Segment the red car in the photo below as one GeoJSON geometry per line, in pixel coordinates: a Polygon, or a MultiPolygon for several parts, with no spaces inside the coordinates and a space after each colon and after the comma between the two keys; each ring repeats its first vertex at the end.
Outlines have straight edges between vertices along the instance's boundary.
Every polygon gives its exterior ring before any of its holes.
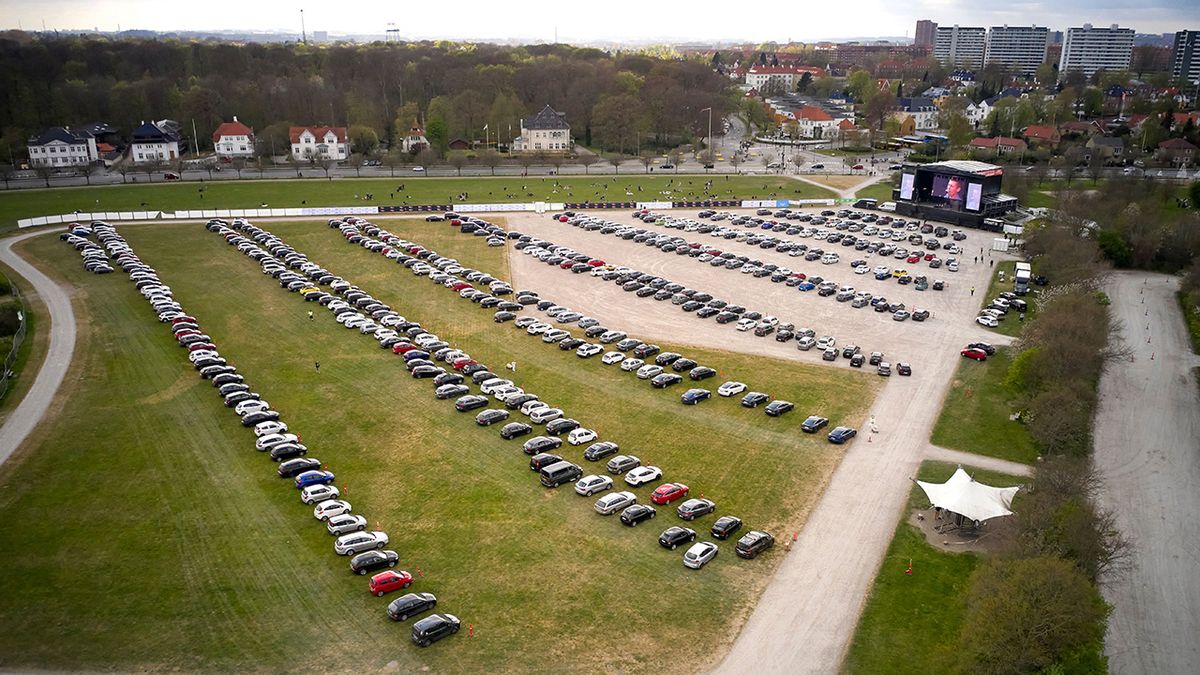
{"type": "Polygon", "coordinates": [[[568,222],[569,218],[567,216],[563,215],[558,217],[559,222],[568,222]]]}
{"type": "Polygon", "coordinates": [[[381,597],[387,593],[395,590],[406,589],[411,585],[413,579],[410,573],[403,571],[388,570],[372,576],[369,582],[369,589],[372,594],[381,597]]]}
{"type": "Polygon", "coordinates": [[[204,349],[211,350],[216,350],[215,344],[211,343],[201,342],[193,343],[187,346],[187,350],[190,352],[196,351],[204,349]]]}
{"type": "Polygon", "coordinates": [[[455,226],[457,227],[462,225],[462,221],[459,219],[451,219],[449,223],[451,226],[455,226]]]}
{"type": "Polygon", "coordinates": [[[474,287],[470,284],[464,281],[460,281],[455,283],[451,286],[452,290],[457,291],[461,291],[470,288],[474,287]]]}
{"type": "Polygon", "coordinates": [[[183,317],[178,317],[172,320],[172,325],[185,322],[190,323],[197,323],[196,319],[191,316],[181,316],[183,317]]]}
{"type": "Polygon", "coordinates": [[[474,360],[469,358],[460,358],[453,361],[452,365],[455,370],[461,370],[466,367],[478,363],[474,360]]]}
{"type": "Polygon", "coordinates": [[[419,348],[415,345],[407,342],[397,343],[393,348],[393,352],[396,354],[403,354],[407,352],[419,348]]]}
{"type": "Polygon", "coordinates": [[[853,165],[852,170],[864,170],[864,165],[860,164],[855,164],[857,165],[853,165]]]}
{"type": "Polygon", "coordinates": [[[675,500],[687,497],[689,490],[688,486],[680,483],[664,483],[654,490],[650,499],[656,504],[663,505],[669,504],[675,500]]]}
{"type": "Polygon", "coordinates": [[[987,360],[987,353],[981,349],[977,348],[965,348],[960,351],[961,356],[982,362],[987,360]]]}
{"type": "Polygon", "coordinates": [[[568,259],[559,264],[560,269],[569,269],[575,265],[576,261],[568,259]]]}
{"type": "Polygon", "coordinates": [[[585,263],[591,267],[600,267],[606,265],[605,261],[597,259],[592,259],[585,263]]]}
{"type": "Polygon", "coordinates": [[[929,261],[933,260],[936,256],[932,253],[927,253],[924,257],[924,261],[929,261]]]}
{"type": "Polygon", "coordinates": [[[916,263],[920,261],[920,254],[912,254],[906,258],[906,262],[911,264],[916,263]]]}

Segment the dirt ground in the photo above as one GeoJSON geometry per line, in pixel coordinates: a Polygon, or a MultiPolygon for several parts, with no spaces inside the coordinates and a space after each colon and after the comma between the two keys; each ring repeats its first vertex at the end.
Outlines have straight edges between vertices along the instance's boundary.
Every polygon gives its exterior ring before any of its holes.
{"type": "Polygon", "coordinates": [[[931,546],[943,551],[955,553],[974,553],[982,555],[993,555],[1009,549],[1015,540],[1016,536],[1015,520],[1011,517],[996,518],[989,521],[982,527],[977,530],[964,530],[951,527],[949,519],[944,516],[940,518],[933,508],[915,510],[909,515],[908,522],[922,532],[926,542],[931,546]]]}
{"type": "MultiPolygon", "coordinates": [[[[949,286],[944,292],[924,291],[851,273],[848,262],[858,254],[846,254],[839,265],[825,266],[706,235],[669,230],[693,241],[721,242],[720,247],[863,288],[880,289],[890,298],[930,308],[934,316],[924,323],[896,322],[887,316],[731,270],[717,270],[696,260],[554,221],[546,213],[506,217],[509,228],[570,246],[611,263],[661,275],[727,300],[836,337],[840,345],[855,343],[865,351],[882,350],[889,360],[910,362],[913,377],[892,376],[870,410],[880,433],[863,433],[854,441],[806,523],[747,622],[731,645],[715,672],[825,673],[837,671],[852,637],[861,609],[901,513],[919,462],[931,455],[970,457],[929,446],[928,439],[959,358],[958,351],[965,343],[980,340],[1002,345],[1009,341],[974,324],[988,282],[990,233],[968,230],[965,261],[958,273],[945,273],[949,286]],[[971,262],[981,247],[986,251],[982,263],[971,262]]],[[[557,269],[513,250],[510,263],[516,288],[530,288],[643,340],[661,339],[821,363],[819,353],[746,333],[686,314],[672,305],[624,292],[613,283],[557,269]]],[[[605,212],[608,220],[642,225],[627,213],[605,212]]],[[[988,465],[1019,473],[1025,468],[990,459],[988,465]]],[[[870,265],[897,263],[864,257],[870,265]]],[[[841,358],[829,367],[850,367],[841,358]]],[[[857,428],[865,431],[868,419],[862,419],[857,428]]]]}

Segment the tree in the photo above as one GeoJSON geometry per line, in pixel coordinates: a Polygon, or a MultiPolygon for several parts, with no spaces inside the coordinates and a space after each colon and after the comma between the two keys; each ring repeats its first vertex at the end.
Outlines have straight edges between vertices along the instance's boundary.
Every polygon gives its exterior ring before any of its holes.
{"type": "Polygon", "coordinates": [[[246,159],[238,157],[233,159],[231,163],[232,168],[236,171],[239,181],[242,177],[242,172],[246,167],[246,159]]]}
{"type": "Polygon", "coordinates": [[[99,172],[100,166],[93,162],[86,162],[75,167],[78,174],[85,176],[86,185],[90,185],[90,177],[99,172]]]}
{"type": "Polygon", "coordinates": [[[448,150],[449,144],[449,132],[445,120],[439,117],[429,119],[426,128],[426,138],[437,152],[444,153],[448,150]]]}
{"type": "Polygon", "coordinates": [[[438,160],[439,156],[436,151],[431,148],[424,148],[418,152],[415,158],[416,164],[427,169],[433,167],[438,160]]]}
{"type": "Polygon", "coordinates": [[[389,168],[390,176],[394,178],[396,167],[404,164],[408,155],[397,147],[390,150],[382,156],[381,163],[385,166],[389,168]]]}
{"type": "Polygon", "coordinates": [[[735,152],[730,158],[730,163],[734,168],[736,173],[740,173],[739,168],[743,161],[743,158],[740,152],[735,152]]]}
{"type": "Polygon", "coordinates": [[[638,159],[643,165],[646,173],[650,173],[650,167],[654,160],[654,154],[646,149],[639,154],[638,159]]]}
{"type": "Polygon", "coordinates": [[[518,155],[517,158],[518,163],[523,167],[523,174],[528,175],[529,170],[536,160],[532,154],[526,152],[518,155]]]}
{"type": "Polygon", "coordinates": [[[1068,562],[1052,556],[1028,559],[996,560],[981,566],[970,576],[967,607],[956,649],[962,671],[978,673],[1026,673],[1043,671],[1065,662],[1090,662],[1093,668],[1067,668],[1064,672],[1096,672],[1095,665],[1105,670],[1100,654],[1109,608],[1089,580],[1068,562]]]}
{"type": "Polygon", "coordinates": [[[161,161],[155,160],[149,160],[141,164],[138,168],[147,175],[148,182],[153,182],[153,174],[163,170],[164,165],[161,161]]]}
{"type": "Polygon", "coordinates": [[[811,85],[813,79],[811,73],[805,71],[801,76],[797,84],[796,90],[800,93],[805,93],[811,85]]]}
{"type": "Polygon", "coordinates": [[[674,168],[674,172],[678,174],[679,166],[682,160],[683,152],[678,148],[674,148],[668,154],[668,159],[674,168]]]}
{"type": "Polygon", "coordinates": [[[1098,147],[1092,150],[1088,159],[1088,163],[1087,167],[1089,176],[1092,180],[1094,185],[1103,174],[1106,162],[1104,154],[1098,147]]]}
{"type": "Polygon", "coordinates": [[[361,168],[364,162],[364,156],[360,153],[353,153],[349,156],[348,160],[354,168],[356,173],[356,177],[361,177],[361,168]]]}
{"type": "Polygon", "coordinates": [[[293,125],[289,122],[280,122],[270,125],[256,133],[256,150],[273,159],[282,155],[289,155],[291,148],[289,129],[293,125]]]}
{"type": "Polygon", "coordinates": [[[373,129],[364,125],[354,125],[349,128],[347,133],[350,146],[351,152],[358,155],[363,156],[371,155],[379,146],[379,140],[377,132],[373,129]]]}
{"type": "Polygon", "coordinates": [[[465,153],[460,151],[450,152],[447,158],[447,162],[456,169],[458,177],[462,175],[462,169],[467,163],[468,159],[465,153]]]}
{"type": "Polygon", "coordinates": [[[45,182],[45,187],[50,188],[50,178],[55,174],[55,170],[49,166],[42,164],[34,166],[34,174],[45,182]]]}
{"type": "Polygon", "coordinates": [[[585,175],[591,172],[589,167],[602,161],[603,161],[601,157],[593,153],[588,152],[580,155],[578,161],[585,166],[585,175]]]}
{"type": "Polygon", "coordinates": [[[618,174],[620,165],[626,158],[626,156],[618,151],[613,153],[608,153],[604,158],[614,167],[614,174],[618,174]]]}
{"type": "Polygon", "coordinates": [[[326,178],[329,179],[331,175],[331,171],[337,167],[338,163],[336,160],[330,159],[327,159],[316,162],[317,167],[323,171],[326,178]]]}
{"type": "Polygon", "coordinates": [[[856,101],[862,102],[866,102],[868,98],[875,89],[875,84],[870,74],[865,70],[855,70],[849,77],[846,82],[846,90],[849,95],[853,96],[856,101]]]}
{"type": "Polygon", "coordinates": [[[865,106],[864,116],[869,128],[882,129],[884,123],[896,106],[896,96],[889,91],[881,90],[870,95],[865,106]]]}
{"type": "Polygon", "coordinates": [[[480,163],[489,168],[494,177],[496,167],[500,165],[502,161],[502,159],[499,153],[493,149],[488,148],[479,153],[479,159],[480,163]]]}

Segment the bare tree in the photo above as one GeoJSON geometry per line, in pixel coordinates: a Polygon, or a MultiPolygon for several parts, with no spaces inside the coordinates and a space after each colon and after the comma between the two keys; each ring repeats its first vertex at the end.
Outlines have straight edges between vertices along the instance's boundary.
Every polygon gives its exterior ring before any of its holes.
{"type": "Polygon", "coordinates": [[[122,183],[125,184],[127,174],[131,172],[133,168],[130,163],[125,161],[121,161],[117,166],[116,170],[122,177],[122,183]]]}
{"type": "Polygon", "coordinates": [[[549,161],[552,166],[554,166],[554,173],[559,175],[562,165],[566,162],[566,157],[562,154],[557,153],[549,156],[549,161]]]}
{"type": "Polygon", "coordinates": [[[674,168],[674,172],[678,174],[679,166],[682,160],[683,152],[677,148],[670,151],[668,157],[674,168]]]}
{"type": "Polygon", "coordinates": [[[458,177],[462,175],[462,168],[467,164],[468,159],[463,152],[451,152],[447,158],[447,162],[456,169],[458,177]]]}
{"type": "Polygon", "coordinates": [[[149,160],[140,165],[139,169],[146,174],[149,182],[153,182],[153,175],[155,172],[162,171],[164,166],[160,160],[149,160]]]}
{"type": "Polygon", "coordinates": [[[11,165],[5,165],[0,168],[0,178],[2,178],[5,184],[5,189],[10,188],[10,181],[14,179],[16,173],[15,168],[11,165]]]}
{"type": "Polygon", "coordinates": [[[322,169],[327,179],[331,179],[330,175],[332,170],[336,168],[338,164],[337,160],[331,159],[327,159],[318,163],[318,167],[322,169]]]}
{"type": "Polygon", "coordinates": [[[242,177],[242,172],[246,167],[246,159],[239,157],[232,159],[231,166],[236,172],[239,181],[242,177]]]}
{"type": "Polygon", "coordinates": [[[349,156],[349,160],[356,172],[356,177],[361,177],[361,168],[365,160],[365,156],[361,153],[354,153],[349,156]]]}
{"type": "Polygon", "coordinates": [[[34,174],[45,182],[45,187],[50,188],[50,179],[55,173],[54,169],[45,165],[36,165],[34,168],[34,174]]]}
{"type": "Polygon", "coordinates": [[[264,171],[265,159],[260,155],[256,155],[254,158],[254,163],[257,170],[259,174],[259,178],[262,179],[264,175],[264,171]]]}
{"type": "Polygon", "coordinates": [[[654,155],[649,151],[643,151],[638,155],[638,160],[643,164],[645,172],[649,174],[651,165],[654,161],[654,155]]]}
{"type": "Polygon", "coordinates": [[[621,164],[627,157],[621,153],[608,153],[605,158],[614,168],[614,174],[619,174],[619,168],[621,164]]]}
{"type": "Polygon", "coordinates": [[[585,175],[590,173],[590,166],[594,165],[602,161],[601,157],[591,152],[580,155],[579,161],[585,168],[585,175]]]}
{"type": "Polygon", "coordinates": [[[76,169],[77,173],[85,177],[86,184],[90,186],[90,178],[99,171],[100,167],[94,162],[87,162],[77,166],[76,169]]]}
{"type": "Polygon", "coordinates": [[[495,175],[496,167],[500,165],[502,161],[500,154],[496,150],[490,149],[485,149],[479,153],[479,159],[482,164],[490,169],[491,175],[495,175]]]}
{"type": "Polygon", "coordinates": [[[523,168],[525,174],[528,174],[530,167],[535,163],[535,159],[530,153],[522,153],[517,156],[517,161],[523,168]]]}
{"type": "Polygon", "coordinates": [[[743,158],[740,152],[735,152],[730,158],[730,164],[735,168],[735,172],[739,172],[739,168],[743,161],[743,158]]]}

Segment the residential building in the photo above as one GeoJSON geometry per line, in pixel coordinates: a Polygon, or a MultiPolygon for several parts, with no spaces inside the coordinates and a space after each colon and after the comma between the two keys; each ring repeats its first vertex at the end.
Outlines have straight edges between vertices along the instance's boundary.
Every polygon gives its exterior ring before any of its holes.
{"type": "Polygon", "coordinates": [[[95,136],[87,128],[51,127],[41,134],[28,139],[27,146],[31,166],[35,168],[42,167],[61,168],[79,166],[89,164],[101,159],[95,136]]]}
{"type": "Polygon", "coordinates": [[[135,164],[160,163],[170,163],[179,160],[186,149],[186,143],[180,131],[180,126],[175,120],[164,120],[144,122],[133,132],[129,149],[130,160],[135,164]]]}
{"type": "Polygon", "coordinates": [[[804,138],[817,139],[836,137],[838,132],[838,120],[821,108],[813,106],[804,106],[795,112],[795,118],[800,136],[804,138]]]}
{"type": "Polygon", "coordinates": [[[1175,165],[1189,165],[1195,162],[1197,147],[1182,138],[1171,138],[1159,143],[1157,155],[1160,160],[1169,162],[1175,165]]]}
{"type": "Polygon", "coordinates": [[[411,154],[415,154],[428,147],[429,143],[424,131],[415,117],[408,132],[400,141],[400,149],[404,152],[411,154]]]}
{"type": "Polygon", "coordinates": [[[1030,26],[1012,26],[1004,25],[991,27],[988,32],[984,59],[985,63],[995,62],[1006,66],[1010,71],[1024,75],[1033,75],[1045,60],[1048,44],[1048,29],[1044,27],[1030,26]]]}
{"type": "Polygon", "coordinates": [[[314,161],[329,160],[342,161],[348,158],[349,148],[347,140],[347,131],[345,127],[307,126],[296,126],[289,129],[289,136],[292,149],[292,155],[295,159],[303,161],[314,161]]]}
{"type": "Polygon", "coordinates": [[[915,133],[916,129],[916,125],[915,118],[911,114],[900,111],[893,111],[889,117],[896,121],[896,134],[899,136],[907,136],[915,133]]]}
{"type": "Polygon", "coordinates": [[[1084,159],[1090,163],[1093,156],[1101,157],[1105,162],[1121,163],[1124,157],[1125,146],[1123,137],[1097,135],[1090,137],[1085,146],[1089,151],[1084,159]]]}
{"type": "Polygon", "coordinates": [[[963,27],[955,25],[953,26],[940,26],[936,28],[933,50],[934,58],[949,66],[960,66],[977,69],[983,67],[986,48],[987,30],[982,27],[963,27]]]}
{"type": "Polygon", "coordinates": [[[926,97],[905,97],[897,100],[899,111],[911,115],[914,121],[915,131],[928,130],[937,128],[938,109],[933,100],[926,97]]]}
{"type": "Polygon", "coordinates": [[[1027,142],[1034,145],[1042,145],[1052,147],[1057,146],[1061,141],[1061,134],[1055,126],[1051,125],[1030,125],[1022,131],[1024,137],[1027,142]]]}
{"type": "Polygon", "coordinates": [[[931,20],[923,19],[916,22],[914,38],[914,45],[925,47],[933,47],[937,23],[931,20]]]}
{"type": "Polygon", "coordinates": [[[1176,33],[1171,51],[1171,73],[1175,78],[1185,79],[1192,84],[1200,85],[1200,37],[1200,31],[1183,30],[1176,33]]]}
{"type": "Polygon", "coordinates": [[[999,136],[992,138],[981,137],[972,139],[968,145],[971,150],[986,150],[994,152],[999,155],[1024,152],[1028,145],[1022,139],[999,136]]]}
{"type": "Polygon", "coordinates": [[[1095,28],[1090,23],[1080,27],[1067,29],[1059,64],[1059,79],[1065,78],[1069,72],[1078,71],[1090,78],[1097,70],[1115,71],[1128,69],[1131,64],[1134,34],[1134,29],[1122,28],[1114,24],[1107,28],[1095,28]]]}
{"type": "Polygon", "coordinates": [[[227,160],[231,160],[235,158],[252,158],[255,153],[255,142],[253,130],[240,122],[235,115],[232,122],[224,122],[213,132],[212,137],[215,152],[218,157],[227,160]]]}
{"type": "Polygon", "coordinates": [[[827,71],[818,67],[793,65],[786,66],[753,66],[745,73],[746,84],[761,91],[782,93],[794,91],[804,74],[808,73],[812,79],[824,76],[827,71]]]}
{"type": "Polygon", "coordinates": [[[565,113],[558,112],[547,105],[534,116],[520,121],[521,134],[513,143],[513,152],[543,152],[555,154],[568,154],[574,150],[569,125],[565,119],[565,113]]]}

